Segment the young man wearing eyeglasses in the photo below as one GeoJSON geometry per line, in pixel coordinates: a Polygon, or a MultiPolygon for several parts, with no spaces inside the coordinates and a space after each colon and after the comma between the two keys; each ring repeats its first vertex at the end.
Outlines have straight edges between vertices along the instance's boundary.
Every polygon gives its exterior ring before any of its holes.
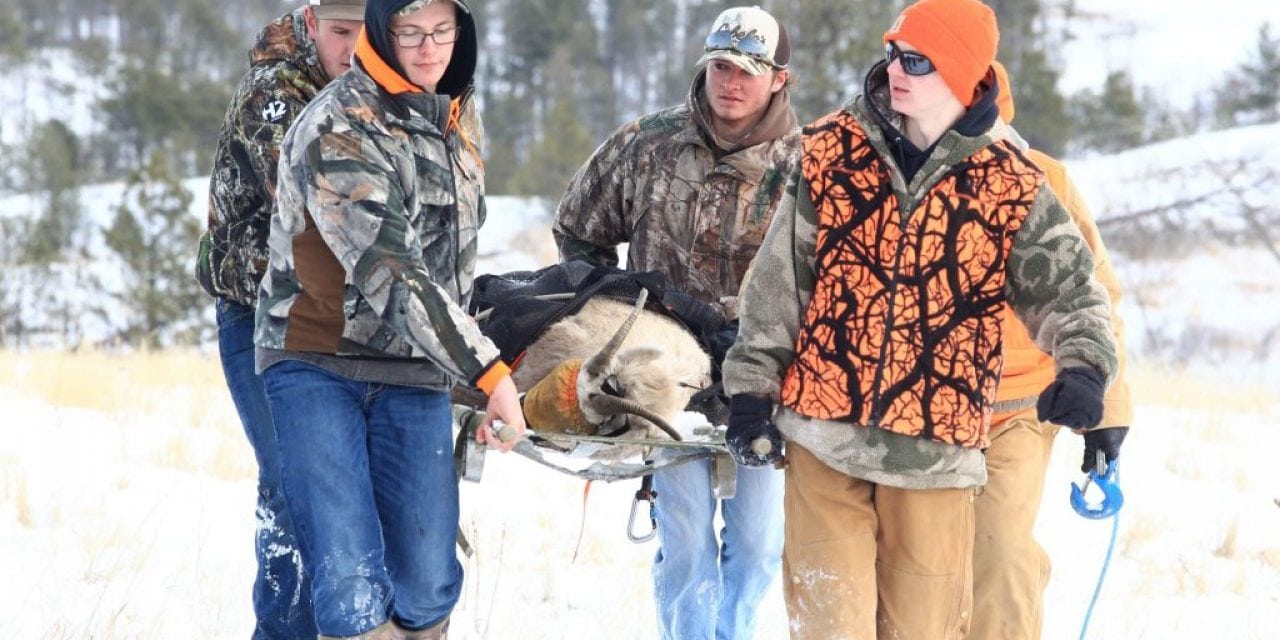
{"type": "Polygon", "coordinates": [[[884,36],[886,59],[869,69],[862,94],[845,107],[805,127],[800,161],[743,289],[740,333],[725,362],[725,388],[731,395],[730,437],[782,436],[787,445],[784,578],[792,639],[856,638],[954,640],[965,637],[972,617],[972,562],[975,490],[987,480],[983,452],[1001,370],[1002,310],[1011,306],[1042,348],[1055,356],[1056,374],[1039,396],[1039,418],[1076,428],[1090,428],[1100,421],[1105,387],[1118,368],[1106,292],[1093,276],[1093,259],[1078,228],[998,117],[991,79],[998,38],[995,13],[977,0],[922,0],[905,9],[884,36]]]}
{"type": "MultiPolygon", "coordinates": [[[[270,261],[262,284],[256,319],[256,356],[276,426],[285,493],[298,530],[303,562],[313,584],[316,626],[322,637],[442,639],[462,587],[462,571],[454,547],[459,515],[458,490],[452,456],[451,386],[462,380],[488,394],[487,421],[501,420],[521,434],[525,428],[515,389],[497,349],[463,310],[471,290],[484,195],[480,121],[471,98],[478,46],[474,19],[463,0],[368,0],[351,69],[328,85],[300,114],[282,143],[276,208],[271,218],[270,261]]],[[[484,424],[477,438],[505,452],[516,443],[499,441],[484,424]]]]}
{"type": "MultiPolygon", "coordinates": [[[[709,31],[685,104],[647,115],[618,129],[575,174],[558,208],[553,230],[562,260],[582,259],[616,267],[618,244],[629,242],[627,268],[662,272],[671,286],[717,308],[727,321],[738,315],[737,293],[782,194],[783,182],[795,164],[799,131],[787,88],[790,47],[784,26],[758,7],[736,7],[722,12],[709,31]]],[[[758,604],[778,572],[781,549],[781,473],[771,468],[738,468],[736,497],[719,502],[712,493],[710,463],[703,461],[663,469],[653,475],[659,550],[652,567],[661,637],[685,640],[752,638],[758,604]],[[719,507],[725,525],[718,541],[714,515],[719,507]]]]}
{"type": "Polygon", "coordinates": [[[202,236],[195,270],[199,283],[215,300],[220,353],[224,376],[258,464],[258,484],[256,545],[257,569],[253,590],[256,639],[315,637],[316,631],[312,613],[310,583],[301,567],[294,527],[284,503],[274,428],[260,377],[254,369],[252,336],[258,285],[266,263],[269,220],[275,197],[279,146],[287,129],[318,89],[346,70],[363,20],[364,0],[315,0],[273,21],[262,30],[249,54],[250,69],[240,82],[225,115],[214,158],[207,232],[202,236]]]}

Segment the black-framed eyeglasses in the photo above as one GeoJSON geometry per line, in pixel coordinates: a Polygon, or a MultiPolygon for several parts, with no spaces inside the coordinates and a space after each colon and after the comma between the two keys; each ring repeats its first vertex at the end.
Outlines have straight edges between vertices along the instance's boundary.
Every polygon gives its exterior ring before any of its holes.
{"type": "Polygon", "coordinates": [[[446,45],[456,42],[459,36],[460,28],[459,24],[447,27],[441,28],[431,32],[416,30],[397,32],[391,32],[399,47],[409,49],[421,47],[428,37],[437,45],[446,45]]]}
{"type": "Polygon", "coordinates": [[[891,63],[896,59],[900,58],[903,71],[908,75],[915,76],[924,76],[936,71],[936,67],[929,58],[919,53],[911,51],[905,51],[898,47],[895,42],[890,41],[886,46],[885,58],[887,63],[891,63]]]}
{"type": "Polygon", "coordinates": [[[722,51],[733,51],[760,61],[774,67],[770,47],[762,35],[753,30],[744,33],[739,30],[726,27],[711,32],[707,37],[704,46],[705,52],[722,51]]]}

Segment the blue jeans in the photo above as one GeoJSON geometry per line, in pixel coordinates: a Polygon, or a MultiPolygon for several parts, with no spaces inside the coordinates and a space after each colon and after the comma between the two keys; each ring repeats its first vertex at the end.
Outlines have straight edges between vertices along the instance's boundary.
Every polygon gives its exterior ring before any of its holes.
{"type": "Polygon", "coordinates": [[[252,638],[258,640],[315,638],[316,632],[310,596],[310,584],[303,570],[291,520],[284,502],[275,430],[261,379],[255,372],[253,335],[254,331],[254,308],[220,299],[215,303],[220,356],[226,383],[257,462],[258,469],[257,528],[255,545],[257,568],[252,594],[256,623],[252,638]]]}
{"type": "Polygon", "coordinates": [[[462,568],[454,549],[459,519],[458,489],[452,454],[452,419],[449,393],[418,388],[355,381],[299,361],[283,361],[269,367],[262,376],[276,422],[284,485],[301,546],[303,562],[312,579],[316,624],[321,635],[344,637],[364,633],[392,619],[407,629],[421,629],[438,623],[450,614],[461,593],[462,568]]]}
{"type": "Polygon", "coordinates": [[[771,467],[757,468],[737,466],[737,491],[734,498],[718,502],[712,492],[710,460],[701,460],[657,471],[654,475],[656,516],[660,546],[652,568],[659,627],[662,638],[674,640],[748,639],[754,636],[757,606],[780,570],[783,535],[783,473],[771,467]],[[718,544],[715,526],[717,501],[722,510],[723,526],[718,544]]]}

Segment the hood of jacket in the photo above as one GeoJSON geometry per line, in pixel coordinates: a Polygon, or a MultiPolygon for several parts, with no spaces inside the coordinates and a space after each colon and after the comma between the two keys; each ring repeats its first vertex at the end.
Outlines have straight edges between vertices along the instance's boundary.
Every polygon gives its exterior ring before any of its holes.
{"type": "Polygon", "coordinates": [[[712,125],[712,116],[711,107],[706,96],[706,68],[704,65],[695,76],[686,99],[686,105],[693,121],[705,137],[709,141],[721,152],[728,153],[780,138],[792,132],[799,125],[790,101],[789,87],[784,87],[773,95],[762,118],[743,138],[736,140],[728,140],[719,136],[712,125]]]}
{"type": "MultiPolygon", "coordinates": [[[[458,98],[467,93],[473,85],[478,56],[478,41],[474,17],[470,9],[463,0],[436,0],[453,2],[456,6],[459,31],[450,62],[436,87],[435,94],[458,98]]],[[[395,57],[395,44],[389,30],[390,19],[396,12],[409,5],[414,0],[369,0],[366,5],[364,32],[373,54],[388,68],[396,74],[406,83],[408,76],[395,57]]],[[[385,87],[385,83],[376,69],[378,61],[362,59],[362,53],[368,54],[357,47],[357,60],[385,87]]]]}

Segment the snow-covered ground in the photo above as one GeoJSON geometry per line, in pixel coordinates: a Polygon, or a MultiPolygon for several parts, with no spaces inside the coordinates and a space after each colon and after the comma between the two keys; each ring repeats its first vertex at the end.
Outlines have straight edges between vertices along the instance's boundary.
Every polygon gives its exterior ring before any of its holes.
{"type": "MultiPolygon", "coordinates": [[[[133,389],[128,405],[148,408],[95,411],[57,406],[16,388],[0,387],[0,636],[38,639],[125,638],[245,638],[250,630],[254,486],[252,458],[222,389],[133,389]]],[[[1165,375],[1142,370],[1134,378],[1138,412],[1125,453],[1122,484],[1126,493],[1116,554],[1091,626],[1092,638],[1194,638],[1271,639],[1280,624],[1280,468],[1272,460],[1280,445],[1280,396],[1246,380],[1237,386],[1212,377],[1165,375]]],[[[642,639],[656,637],[648,568],[656,543],[632,544],[623,533],[635,483],[593,484],[584,508],[582,483],[513,455],[490,454],[481,484],[463,483],[463,522],[478,552],[465,562],[466,584],[450,636],[457,639],[642,639]]],[[[1037,530],[1055,565],[1046,600],[1045,640],[1076,638],[1107,546],[1111,523],[1081,519],[1068,507],[1068,482],[1079,479],[1080,439],[1062,433],[1054,453],[1037,530]]],[[[784,639],[786,627],[780,589],[776,585],[761,608],[759,639],[784,639]]],[[[198,365],[217,375],[213,354],[198,365]]]]}
{"type": "MultiPolygon", "coordinates": [[[[0,638],[68,639],[246,638],[252,624],[253,459],[219,377],[214,353],[191,365],[208,373],[202,386],[139,385],[114,393],[122,400],[110,410],[90,410],[45,397],[26,384],[39,354],[0,358],[0,638]]],[[[1136,357],[1136,419],[1125,453],[1123,484],[1127,497],[1115,555],[1089,637],[1110,639],[1217,638],[1269,640],[1280,635],[1280,468],[1273,459],[1280,448],[1280,374],[1273,337],[1280,328],[1280,263],[1260,249],[1205,250],[1191,258],[1116,263],[1128,294],[1123,308],[1130,345],[1177,342],[1192,356],[1186,374],[1166,373],[1136,357]]],[[[639,639],[656,637],[648,569],[656,543],[630,544],[624,533],[635,483],[593,485],[584,508],[582,483],[511,455],[491,455],[481,484],[463,484],[463,521],[478,553],[466,561],[467,583],[452,626],[454,639],[639,639]]],[[[1280,33],[1280,5],[1271,0],[1075,1],[1077,8],[1108,16],[1079,28],[1079,38],[1064,49],[1063,90],[1097,87],[1108,70],[1128,69],[1137,81],[1181,103],[1203,94],[1243,59],[1263,21],[1280,33]]],[[[1198,136],[1111,157],[1071,163],[1071,171],[1100,218],[1142,209],[1224,178],[1186,170],[1205,158],[1241,158],[1280,169],[1280,128],[1275,125],[1198,136]],[[1151,181],[1148,168],[1182,170],[1151,181]]],[[[1078,479],[1079,440],[1063,433],[1054,454],[1037,530],[1055,565],[1046,599],[1045,640],[1076,638],[1110,534],[1110,523],[1081,519],[1067,506],[1068,482],[1078,479]]],[[[92,88],[68,92],[77,77],[67,56],[52,52],[28,67],[0,71],[6,98],[0,106],[0,142],[12,143],[33,121],[59,116],[83,135],[91,125],[92,88]]],[[[493,197],[481,247],[481,273],[535,268],[554,259],[544,203],[493,197]]],[[[121,192],[119,184],[83,188],[87,216],[105,226],[121,192]]],[[[772,640],[787,635],[780,590],[776,585],[761,609],[759,639],[772,640]]],[[[28,214],[34,205],[27,196],[0,195],[0,216],[28,214]]],[[[206,178],[185,182],[193,194],[193,215],[203,216],[206,178]]],[[[1280,197],[1272,183],[1252,191],[1264,204],[1280,197]]],[[[111,381],[74,379],[79,386],[98,386],[111,381]]]]}

